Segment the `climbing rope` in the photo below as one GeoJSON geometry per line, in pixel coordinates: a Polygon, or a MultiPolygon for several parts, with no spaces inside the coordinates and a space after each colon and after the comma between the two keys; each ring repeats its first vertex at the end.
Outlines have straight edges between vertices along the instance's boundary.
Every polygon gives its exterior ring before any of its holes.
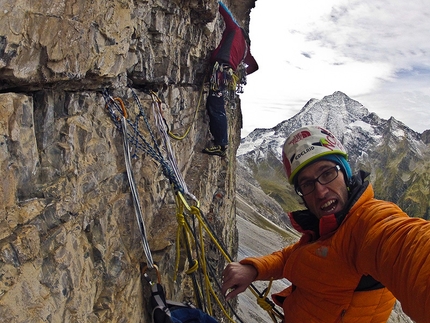
{"type": "MultiPolygon", "coordinates": [[[[223,313],[230,322],[234,322],[211,285],[210,274],[213,281],[217,282],[219,291],[221,290],[218,280],[207,260],[205,250],[204,233],[208,236],[217,249],[228,262],[233,261],[225,247],[199,208],[199,201],[189,191],[178,167],[169,141],[169,132],[161,112],[161,101],[154,92],[150,92],[152,99],[152,111],[155,117],[155,123],[162,137],[163,146],[168,158],[164,157],[149,124],[145,111],[139,99],[133,89],[130,90],[138,108],[139,112],[133,122],[131,121],[124,104],[120,98],[113,98],[107,91],[103,92],[107,109],[116,127],[123,135],[123,144],[127,174],[131,189],[136,216],[142,239],[145,255],[148,261],[148,267],[153,269],[154,265],[147,238],[137,190],[134,180],[131,164],[131,158],[137,156],[137,152],[142,152],[150,156],[159,163],[163,173],[169,180],[175,194],[176,214],[178,225],[176,243],[175,281],[179,265],[180,253],[180,245],[185,246],[190,267],[186,273],[191,276],[197,304],[211,315],[213,311],[210,299],[214,299],[223,313]],[[143,137],[139,128],[141,119],[143,119],[151,139],[152,144],[143,137]],[[192,249],[196,251],[197,259],[192,258],[192,249]],[[196,273],[201,273],[200,284],[197,280],[196,273]],[[190,224],[190,218],[194,223],[197,219],[197,227],[190,224]],[[187,197],[191,200],[194,205],[188,204],[187,197]]],[[[275,323],[284,316],[275,307],[274,303],[269,300],[267,296],[270,290],[271,282],[265,294],[261,293],[251,284],[249,289],[257,298],[257,302],[269,315],[275,323]]],[[[227,302],[236,317],[240,319],[227,302]]]]}
{"type": "MultiPolygon", "coordinates": [[[[230,322],[235,322],[228,313],[218,296],[212,287],[209,277],[209,271],[205,253],[203,232],[205,231],[209,234],[208,228],[203,221],[201,217],[201,213],[200,209],[194,206],[190,206],[179,191],[176,195],[178,228],[177,235],[176,248],[177,256],[176,254],[175,272],[178,271],[179,264],[180,248],[181,242],[180,237],[184,240],[185,245],[193,244],[199,251],[197,255],[199,259],[194,261],[194,266],[186,272],[193,272],[199,268],[201,269],[204,278],[204,282],[202,288],[204,295],[207,300],[214,299],[225,316],[230,322]],[[187,216],[198,219],[198,234],[196,234],[190,224],[186,220],[187,216]],[[180,233],[184,231],[184,235],[180,233]]],[[[227,256],[223,249],[214,235],[210,233],[211,240],[216,243],[217,247],[224,257],[227,256]]],[[[211,316],[213,313],[211,302],[207,302],[207,308],[206,310],[211,316]]]]}
{"type": "Polygon", "coordinates": [[[133,151],[132,157],[136,157],[139,151],[148,155],[157,162],[159,163],[163,173],[173,186],[174,191],[180,191],[184,193],[183,181],[179,181],[168,160],[166,160],[162,154],[158,145],[154,134],[150,125],[144,109],[140,101],[134,91],[132,89],[132,94],[138,106],[139,112],[133,122],[129,119],[124,104],[120,98],[114,98],[105,90],[103,94],[106,104],[106,108],[110,114],[113,122],[118,130],[124,133],[133,151]],[[139,129],[141,119],[143,119],[152,140],[152,144],[143,137],[139,129]],[[130,129],[129,131],[124,130],[121,124],[121,116],[126,118],[126,122],[130,129]]]}
{"type": "Polygon", "coordinates": [[[176,140],[183,140],[189,133],[197,117],[199,109],[201,105],[204,89],[204,81],[203,81],[199,96],[198,102],[191,122],[185,132],[181,135],[175,134],[170,130],[169,129],[166,120],[162,117],[161,110],[161,105],[162,101],[159,98],[155,92],[151,91],[151,95],[154,102],[158,106],[158,110],[157,114],[161,114],[160,115],[162,119],[168,135],[172,138],[176,140]]]}
{"type": "Polygon", "coordinates": [[[277,322],[277,319],[279,319],[283,322],[284,317],[282,313],[278,311],[275,307],[275,304],[271,301],[269,300],[268,296],[272,285],[273,279],[271,279],[268,286],[263,293],[258,292],[253,285],[249,286],[251,291],[257,299],[257,304],[264,310],[265,310],[270,317],[273,321],[273,322],[277,322]]]}
{"type": "MultiPolygon", "coordinates": [[[[169,135],[168,129],[165,121],[161,113],[161,101],[158,97],[155,92],[151,91],[150,92],[152,99],[152,111],[155,118],[156,125],[162,137],[163,142],[169,164],[170,164],[175,177],[181,187],[183,192],[194,200],[197,200],[195,196],[188,191],[187,185],[180,171],[178,166],[168,137],[169,135]]],[[[141,103],[133,89],[132,92],[133,96],[138,104],[141,108],[141,103]]]]}
{"type": "MultiPolygon", "coordinates": [[[[232,258],[227,251],[227,250],[221,241],[215,234],[213,229],[202,212],[198,207],[188,205],[186,201],[179,192],[177,195],[178,210],[186,210],[199,221],[199,231],[198,240],[195,238],[194,244],[200,246],[200,249],[204,250],[204,243],[202,233],[203,231],[207,233],[210,239],[214,244],[218,250],[228,262],[232,262],[232,258]]],[[[271,281],[264,294],[258,291],[258,290],[252,283],[249,288],[253,295],[257,298],[257,302],[260,307],[265,310],[275,323],[279,319],[283,320],[283,314],[276,309],[275,305],[268,297],[272,283],[271,281]]],[[[213,289],[207,274],[208,270],[206,266],[204,252],[199,262],[205,277],[205,288],[219,305],[225,316],[230,320],[231,318],[226,311],[218,297],[213,289]]],[[[186,223],[184,214],[177,214],[178,222],[178,229],[186,223]]],[[[191,227],[187,226],[187,231],[191,232],[191,227]]],[[[179,259],[179,251],[177,248],[177,259],[179,259]]],[[[176,247],[179,248],[180,243],[177,241],[176,247]]],[[[216,280],[216,276],[212,278],[216,280]]]]}
{"type": "Polygon", "coordinates": [[[148,241],[145,227],[141,210],[140,201],[137,188],[135,183],[131,165],[131,159],[128,141],[127,132],[127,124],[125,120],[125,116],[121,116],[121,123],[123,131],[123,145],[125,160],[127,174],[132,195],[134,208],[139,230],[141,234],[141,238],[144,251],[148,264],[148,268],[154,268],[154,263],[148,241]]]}

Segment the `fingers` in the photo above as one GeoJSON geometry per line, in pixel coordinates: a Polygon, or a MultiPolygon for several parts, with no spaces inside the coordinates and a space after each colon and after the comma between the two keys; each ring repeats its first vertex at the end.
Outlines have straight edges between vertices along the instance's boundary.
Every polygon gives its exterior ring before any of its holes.
{"type": "Polygon", "coordinates": [[[230,289],[225,296],[225,300],[228,301],[232,299],[237,296],[240,292],[238,289],[230,289]]]}
{"type": "Polygon", "coordinates": [[[228,289],[226,294],[223,295],[225,295],[225,299],[228,301],[232,299],[238,295],[240,293],[244,291],[245,291],[248,286],[233,286],[232,288],[228,289]]]}
{"type": "Polygon", "coordinates": [[[233,290],[237,288],[237,285],[236,276],[233,263],[227,265],[223,272],[223,278],[221,291],[224,296],[231,293],[231,290],[233,290]]]}
{"type": "Polygon", "coordinates": [[[234,284],[231,283],[231,275],[228,274],[227,267],[223,272],[222,280],[222,284],[221,291],[224,296],[226,296],[228,290],[234,287],[234,284]]]}
{"type": "Polygon", "coordinates": [[[257,275],[257,271],[253,266],[247,265],[243,265],[239,263],[231,263],[226,266],[223,272],[223,281],[221,290],[223,294],[226,298],[226,300],[230,300],[236,296],[240,293],[246,290],[246,288],[250,285],[257,275]]]}

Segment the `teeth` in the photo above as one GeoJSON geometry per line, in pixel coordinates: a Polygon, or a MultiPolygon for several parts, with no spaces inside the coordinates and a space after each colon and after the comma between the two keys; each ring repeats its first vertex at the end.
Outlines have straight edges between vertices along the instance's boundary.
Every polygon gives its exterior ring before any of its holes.
{"type": "Polygon", "coordinates": [[[335,200],[331,200],[329,201],[323,205],[322,204],[321,209],[325,209],[325,210],[331,207],[332,206],[334,206],[335,200]]]}

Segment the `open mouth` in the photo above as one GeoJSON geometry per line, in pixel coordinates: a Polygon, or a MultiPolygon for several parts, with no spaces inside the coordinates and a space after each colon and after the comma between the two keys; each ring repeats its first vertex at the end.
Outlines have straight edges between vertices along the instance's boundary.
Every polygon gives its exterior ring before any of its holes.
{"type": "Polygon", "coordinates": [[[330,212],[334,211],[338,203],[337,200],[333,199],[334,200],[330,200],[323,204],[320,208],[323,212],[330,212]]]}

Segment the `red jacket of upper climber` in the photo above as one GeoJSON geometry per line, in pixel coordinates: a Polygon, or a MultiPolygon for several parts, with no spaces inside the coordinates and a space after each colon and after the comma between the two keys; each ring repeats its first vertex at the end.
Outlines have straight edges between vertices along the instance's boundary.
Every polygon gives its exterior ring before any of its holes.
{"type": "Polygon", "coordinates": [[[225,6],[221,2],[219,6],[219,11],[223,18],[225,23],[225,29],[223,33],[221,41],[218,46],[211,55],[211,62],[213,63],[216,61],[227,64],[234,70],[236,70],[238,66],[243,61],[247,66],[246,73],[250,74],[254,72],[258,69],[258,65],[251,53],[248,38],[244,30],[239,26],[225,6]]]}

